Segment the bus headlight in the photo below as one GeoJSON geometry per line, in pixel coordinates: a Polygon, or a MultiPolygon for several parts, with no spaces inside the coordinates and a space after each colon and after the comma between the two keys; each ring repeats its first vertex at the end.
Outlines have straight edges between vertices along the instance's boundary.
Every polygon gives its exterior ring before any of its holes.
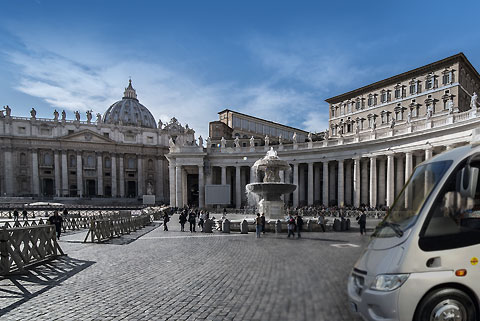
{"type": "Polygon", "coordinates": [[[409,274],[383,274],[377,276],[371,287],[372,290],[383,291],[392,291],[400,287],[408,278],[409,274]]]}

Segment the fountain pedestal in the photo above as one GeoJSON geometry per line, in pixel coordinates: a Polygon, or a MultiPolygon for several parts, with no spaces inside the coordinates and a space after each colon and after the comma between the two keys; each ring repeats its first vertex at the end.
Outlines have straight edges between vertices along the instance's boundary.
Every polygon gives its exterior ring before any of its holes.
{"type": "Polygon", "coordinates": [[[284,203],[283,201],[267,201],[263,199],[258,203],[259,214],[265,214],[263,215],[272,219],[284,219],[285,216],[284,203]]]}

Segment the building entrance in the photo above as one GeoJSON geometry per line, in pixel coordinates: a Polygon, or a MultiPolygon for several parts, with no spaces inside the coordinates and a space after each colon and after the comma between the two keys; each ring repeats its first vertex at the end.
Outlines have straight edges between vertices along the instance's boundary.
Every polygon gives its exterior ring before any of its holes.
{"type": "Polygon", "coordinates": [[[95,196],[96,194],[96,184],[95,180],[86,180],[86,196],[95,196]]]}
{"type": "Polygon", "coordinates": [[[42,187],[43,195],[46,196],[53,196],[54,194],[54,184],[53,179],[43,179],[42,187]]]}
{"type": "Polygon", "coordinates": [[[127,184],[127,197],[134,198],[135,198],[137,194],[136,187],[136,182],[134,181],[128,181],[127,184]]]}

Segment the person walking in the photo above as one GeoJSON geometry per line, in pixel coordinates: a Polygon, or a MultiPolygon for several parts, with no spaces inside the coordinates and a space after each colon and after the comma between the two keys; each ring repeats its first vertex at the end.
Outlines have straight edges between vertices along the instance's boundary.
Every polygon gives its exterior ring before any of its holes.
{"type": "Polygon", "coordinates": [[[287,224],[288,234],[288,238],[292,235],[293,238],[295,238],[295,219],[290,215],[288,218],[287,224]]]}
{"type": "Polygon", "coordinates": [[[62,226],[63,218],[59,215],[57,210],[55,210],[54,213],[54,215],[49,217],[49,220],[50,224],[54,225],[56,230],[57,235],[57,239],[60,239],[61,231],[62,226]]]}
{"type": "Polygon", "coordinates": [[[181,226],[181,232],[184,232],[184,227],[187,220],[186,215],[186,213],[182,212],[179,217],[179,222],[181,226]]]}
{"type": "Polygon", "coordinates": [[[296,224],[297,238],[301,238],[301,231],[303,227],[303,220],[301,216],[297,214],[296,217],[296,224]]]}
{"type": "Polygon", "coordinates": [[[164,231],[168,231],[168,228],[167,223],[169,222],[170,218],[169,219],[169,214],[165,211],[163,215],[164,231]]]}
{"type": "Polygon", "coordinates": [[[19,218],[19,214],[17,210],[15,208],[13,212],[14,221],[18,222],[19,218]]]}
{"type": "Polygon", "coordinates": [[[320,215],[319,213],[318,219],[318,223],[320,226],[323,232],[325,232],[326,231],[325,226],[325,218],[322,212],[320,215]]]}
{"type": "Polygon", "coordinates": [[[199,221],[198,225],[201,229],[202,233],[203,232],[203,228],[205,220],[205,215],[203,211],[202,211],[199,216],[199,221]]]}
{"type": "Polygon", "coordinates": [[[189,216],[189,220],[188,220],[190,224],[190,231],[191,233],[196,232],[195,230],[196,216],[194,212],[192,211],[190,211],[189,216]]]}
{"type": "Polygon", "coordinates": [[[261,220],[262,230],[263,234],[265,234],[266,220],[265,215],[263,212],[261,216],[261,220]]]}
{"type": "Polygon", "coordinates": [[[27,209],[23,209],[22,213],[23,219],[24,221],[28,221],[28,214],[26,210],[27,209]]]}
{"type": "Polygon", "coordinates": [[[262,218],[261,218],[259,213],[257,213],[257,216],[255,222],[256,220],[256,238],[260,238],[261,233],[262,229],[262,218]]]}
{"type": "Polygon", "coordinates": [[[361,235],[366,234],[366,215],[364,211],[362,210],[360,215],[356,218],[357,221],[360,226],[360,231],[361,235]]]}

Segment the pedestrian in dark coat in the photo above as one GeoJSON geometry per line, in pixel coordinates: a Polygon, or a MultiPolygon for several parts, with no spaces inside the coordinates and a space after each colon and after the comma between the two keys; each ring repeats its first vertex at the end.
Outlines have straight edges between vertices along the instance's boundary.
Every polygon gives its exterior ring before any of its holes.
{"type": "Polygon", "coordinates": [[[356,218],[357,221],[360,226],[360,231],[361,235],[366,234],[366,215],[364,211],[362,211],[360,215],[356,218]]]}
{"type": "Polygon", "coordinates": [[[27,209],[23,209],[22,213],[23,219],[24,220],[28,221],[28,214],[26,210],[27,209]]]}
{"type": "Polygon", "coordinates": [[[263,234],[265,234],[266,220],[265,215],[266,214],[262,213],[261,218],[261,222],[262,230],[263,234]]]}
{"type": "Polygon", "coordinates": [[[49,220],[50,224],[55,225],[55,227],[57,235],[57,239],[60,239],[62,223],[63,222],[63,218],[59,215],[57,210],[55,210],[54,213],[54,215],[49,217],[49,220]]]}
{"type": "Polygon", "coordinates": [[[186,215],[185,213],[180,213],[179,222],[181,226],[181,231],[184,232],[184,226],[187,220],[186,215]]]}
{"type": "Polygon", "coordinates": [[[190,231],[191,232],[196,232],[195,230],[196,216],[194,212],[192,210],[189,215],[190,231]]]}
{"type": "Polygon", "coordinates": [[[297,214],[296,217],[296,221],[297,237],[300,238],[301,238],[301,231],[303,227],[303,220],[301,216],[297,214]]]}
{"type": "Polygon", "coordinates": [[[164,212],[163,217],[164,227],[164,231],[168,231],[168,227],[167,224],[169,221],[170,220],[169,215],[167,212],[164,212]]]}
{"type": "Polygon", "coordinates": [[[18,212],[15,208],[13,212],[14,221],[18,221],[19,217],[19,213],[18,212]]]}

